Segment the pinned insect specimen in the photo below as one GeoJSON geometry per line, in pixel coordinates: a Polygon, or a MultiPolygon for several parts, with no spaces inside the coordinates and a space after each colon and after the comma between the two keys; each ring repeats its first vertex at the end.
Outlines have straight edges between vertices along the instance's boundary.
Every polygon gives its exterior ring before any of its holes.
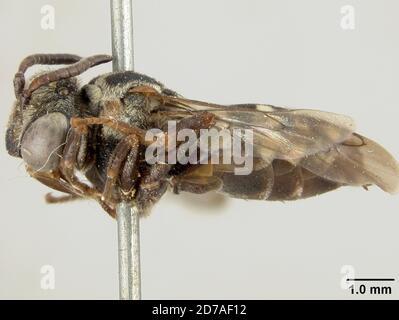
{"type": "Polygon", "coordinates": [[[176,193],[185,192],[200,194],[215,191],[237,198],[263,200],[295,200],[315,196],[345,186],[363,186],[376,185],[386,192],[394,193],[399,191],[399,166],[395,159],[379,144],[355,132],[354,123],[349,117],[323,111],[300,109],[289,109],[259,104],[219,105],[184,98],[151,77],[131,71],[116,72],[100,75],[80,88],[76,77],[93,66],[110,61],[113,57],[101,55],[85,58],[67,54],[39,54],[29,56],[22,61],[14,80],[16,99],[8,125],[5,144],[10,155],[22,158],[30,175],[51,188],[63,192],[65,196],[46,195],[47,202],[60,202],[81,198],[96,199],[111,216],[115,217],[115,207],[121,201],[134,201],[145,213],[169,189],[176,193]],[[237,174],[238,164],[232,160],[235,154],[225,153],[226,146],[215,148],[221,153],[201,152],[201,133],[205,130],[215,135],[223,130],[229,132],[232,139],[237,131],[248,131],[251,135],[239,141],[251,147],[245,159],[251,161],[251,170],[243,174],[237,174]],[[196,159],[187,162],[148,161],[148,148],[155,142],[146,134],[154,129],[163,134],[163,148],[167,155],[179,153],[184,145],[185,159],[196,159]],[[170,147],[171,135],[167,130],[169,122],[174,122],[176,131],[190,130],[197,135],[198,144],[179,141],[170,147]],[[26,87],[24,73],[30,67],[38,64],[48,65],[67,64],[63,68],[37,75],[26,87]],[[222,155],[228,154],[229,159],[222,159],[222,155]],[[211,158],[221,161],[208,161],[211,158]]]}

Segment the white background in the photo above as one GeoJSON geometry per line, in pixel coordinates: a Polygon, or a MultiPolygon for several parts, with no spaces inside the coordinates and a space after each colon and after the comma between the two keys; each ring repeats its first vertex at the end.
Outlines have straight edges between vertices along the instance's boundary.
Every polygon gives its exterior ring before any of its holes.
{"type": "MultiPolygon", "coordinates": [[[[255,0],[250,1],[134,0],[135,64],[137,71],[153,76],[186,97],[220,103],[258,102],[293,107],[306,107],[351,115],[356,120],[359,132],[381,143],[398,159],[399,79],[399,2],[394,0],[377,1],[255,0]],[[356,14],[356,29],[347,31],[340,28],[341,6],[353,4],[356,14]]],[[[391,196],[374,187],[367,192],[361,188],[346,188],[311,199],[289,203],[229,200],[221,204],[215,199],[168,195],[155,207],[150,217],[142,220],[141,236],[143,299],[169,298],[300,298],[354,298],[341,287],[341,266],[350,264],[355,268],[357,277],[399,277],[399,196],[391,196]]],[[[49,190],[27,175],[21,160],[8,156],[2,138],[0,157],[0,298],[75,299],[118,299],[117,250],[116,223],[94,202],[78,202],[61,205],[45,205],[43,196],[49,190]],[[40,267],[49,264],[55,267],[55,290],[42,290],[40,267]]],[[[0,115],[3,137],[14,97],[12,79],[19,63],[26,55],[39,52],[72,53],[84,56],[111,52],[109,1],[14,1],[0,0],[0,66],[1,102],[0,115]],[[55,30],[41,30],[41,7],[47,3],[55,7],[55,30]]],[[[82,76],[83,84],[95,75],[111,70],[111,65],[96,68],[82,76]]],[[[394,282],[392,298],[399,298],[399,286],[394,282]]]]}

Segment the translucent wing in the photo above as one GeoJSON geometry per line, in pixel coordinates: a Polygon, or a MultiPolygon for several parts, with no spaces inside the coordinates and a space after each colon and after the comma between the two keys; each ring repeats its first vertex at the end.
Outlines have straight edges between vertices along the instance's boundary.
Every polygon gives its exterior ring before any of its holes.
{"type": "Polygon", "coordinates": [[[332,113],[303,109],[293,110],[266,105],[257,105],[253,104],[224,106],[168,96],[164,109],[158,110],[162,115],[161,119],[166,120],[177,119],[188,116],[199,111],[205,111],[213,113],[216,117],[215,129],[252,129],[254,136],[254,143],[256,154],[261,156],[264,160],[281,159],[296,161],[307,155],[327,150],[332,146],[347,139],[354,130],[354,123],[349,117],[332,113]]]}
{"type": "Polygon", "coordinates": [[[159,125],[163,125],[169,120],[178,120],[190,116],[197,112],[205,111],[213,113],[216,119],[214,127],[218,129],[251,129],[253,133],[253,153],[254,169],[248,176],[234,175],[235,164],[217,164],[204,171],[200,164],[187,174],[180,174],[178,178],[182,190],[199,193],[207,190],[206,185],[218,185],[218,190],[226,193],[234,197],[251,199],[290,200],[308,197],[335,189],[343,185],[365,186],[375,184],[385,191],[392,193],[399,192],[399,166],[395,159],[383,148],[371,140],[354,133],[355,125],[349,117],[332,113],[314,110],[281,108],[268,105],[248,104],[226,106],[186,99],[176,96],[162,96],[162,102],[153,114],[159,125]]]}
{"type": "Polygon", "coordinates": [[[349,185],[363,185],[375,184],[385,191],[391,193],[397,193],[399,190],[399,167],[396,161],[385,149],[375,142],[358,134],[354,134],[344,142],[336,145],[326,152],[320,152],[306,157],[301,161],[300,165],[315,174],[330,180],[349,185]]]}

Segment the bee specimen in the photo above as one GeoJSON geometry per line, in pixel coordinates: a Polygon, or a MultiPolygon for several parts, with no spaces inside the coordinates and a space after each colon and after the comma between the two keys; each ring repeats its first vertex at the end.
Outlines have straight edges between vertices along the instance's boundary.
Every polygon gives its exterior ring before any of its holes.
{"type": "MultiPolygon", "coordinates": [[[[263,200],[295,200],[315,196],[345,186],[364,186],[375,185],[392,194],[399,190],[399,165],[387,151],[375,142],[355,132],[354,123],[349,117],[321,111],[300,109],[296,110],[257,104],[221,105],[186,99],[152,78],[132,71],[114,72],[98,76],[80,88],[76,77],[93,66],[111,61],[112,56],[100,55],[85,58],[67,54],[39,54],[29,56],[22,61],[14,79],[16,100],[10,118],[6,135],[6,146],[10,155],[22,158],[30,175],[49,187],[66,194],[58,197],[48,194],[45,199],[51,203],[81,198],[95,199],[114,218],[116,205],[121,201],[133,201],[145,213],[169,189],[176,193],[187,192],[199,194],[215,191],[237,198],[263,200]],[[170,139],[165,129],[170,121],[176,121],[176,131],[188,129],[198,134],[205,129],[228,130],[232,135],[235,130],[251,130],[250,140],[252,168],[247,174],[236,174],[237,164],[229,162],[207,163],[199,160],[188,163],[171,163],[164,161],[150,163],[146,159],[146,151],[152,142],[146,139],[147,132],[154,128],[165,133],[163,142],[170,139]],[[37,75],[26,86],[24,74],[29,67],[37,64],[46,65],[66,64],[65,67],[37,75]]],[[[176,153],[177,147],[165,147],[168,154],[176,153]]],[[[192,150],[195,155],[198,150],[195,146],[192,150]]]]}

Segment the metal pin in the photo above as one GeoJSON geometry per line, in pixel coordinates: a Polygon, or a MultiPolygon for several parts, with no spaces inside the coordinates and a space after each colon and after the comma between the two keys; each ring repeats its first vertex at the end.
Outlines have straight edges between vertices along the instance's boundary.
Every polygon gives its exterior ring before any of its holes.
{"type": "Polygon", "coordinates": [[[134,70],[133,49],[133,25],[132,4],[132,0],[111,0],[111,17],[112,39],[113,67],[114,71],[134,70]]]}
{"type": "Polygon", "coordinates": [[[130,203],[123,202],[118,205],[117,210],[118,237],[119,273],[119,292],[121,300],[141,300],[141,287],[140,264],[140,244],[139,221],[139,211],[136,206],[130,204],[130,203]]]}
{"type": "MultiPolygon", "coordinates": [[[[137,207],[131,203],[122,202],[117,207],[118,241],[119,279],[119,291],[120,299],[125,300],[137,300],[141,299],[140,251],[140,242],[139,221],[140,213],[137,207]]],[[[110,0],[111,8],[112,46],[113,60],[113,71],[134,70],[133,55],[133,31],[132,0],[110,0]]]]}

